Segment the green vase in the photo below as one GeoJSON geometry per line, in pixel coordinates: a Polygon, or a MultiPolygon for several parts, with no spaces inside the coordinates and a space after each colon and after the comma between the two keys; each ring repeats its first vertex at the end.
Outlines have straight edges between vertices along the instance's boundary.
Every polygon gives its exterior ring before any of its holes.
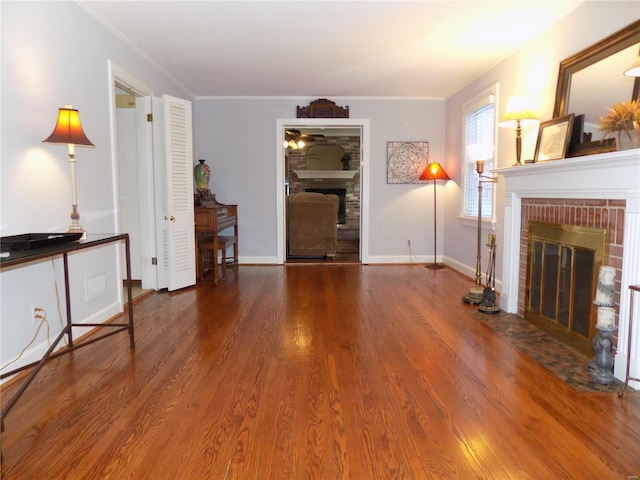
{"type": "Polygon", "coordinates": [[[194,170],[194,174],[196,183],[198,189],[209,189],[210,170],[209,166],[205,164],[205,160],[200,158],[199,164],[195,166],[194,170]]]}

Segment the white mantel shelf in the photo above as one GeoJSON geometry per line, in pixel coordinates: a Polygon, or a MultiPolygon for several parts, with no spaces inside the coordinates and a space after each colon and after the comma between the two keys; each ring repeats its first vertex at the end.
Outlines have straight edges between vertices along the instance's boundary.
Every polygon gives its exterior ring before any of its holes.
{"type": "Polygon", "coordinates": [[[640,199],[640,149],[622,151],[534,163],[496,169],[492,171],[504,177],[506,183],[505,192],[516,193],[519,197],[546,198],[587,198],[640,199]]]}
{"type": "MultiPolygon", "coordinates": [[[[618,199],[626,201],[624,230],[618,334],[619,339],[615,362],[615,376],[624,381],[624,372],[627,356],[631,357],[631,377],[640,378],[640,305],[634,304],[634,320],[631,352],[627,351],[627,337],[629,329],[630,303],[630,292],[628,285],[640,285],[640,149],[615,152],[500,168],[493,170],[504,182],[504,237],[501,306],[508,313],[517,313],[519,281],[521,212],[522,198],[618,199]]],[[[640,388],[640,382],[629,382],[635,388],[640,388]]]]}
{"type": "Polygon", "coordinates": [[[293,170],[296,175],[301,179],[353,179],[358,170],[293,170]]]}

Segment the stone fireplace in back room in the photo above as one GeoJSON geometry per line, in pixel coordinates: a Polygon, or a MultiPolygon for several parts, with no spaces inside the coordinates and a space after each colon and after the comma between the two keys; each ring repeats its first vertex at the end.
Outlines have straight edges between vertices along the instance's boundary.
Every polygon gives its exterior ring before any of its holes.
{"type": "MultiPolygon", "coordinates": [[[[633,314],[635,319],[631,349],[627,349],[630,309],[630,285],[640,284],[640,150],[629,150],[498,169],[496,171],[504,182],[504,224],[502,285],[497,286],[501,291],[501,309],[524,316],[526,304],[530,298],[527,270],[529,254],[529,229],[532,224],[570,225],[606,231],[605,253],[602,263],[616,268],[615,301],[616,318],[615,359],[614,372],[617,378],[624,380],[627,356],[631,356],[630,376],[640,376],[640,328],[636,327],[640,322],[640,306],[635,305],[633,314]]],[[[589,304],[585,308],[592,310],[593,292],[581,294],[589,304]]],[[[629,382],[635,388],[640,388],[640,382],[629,382]]]]}

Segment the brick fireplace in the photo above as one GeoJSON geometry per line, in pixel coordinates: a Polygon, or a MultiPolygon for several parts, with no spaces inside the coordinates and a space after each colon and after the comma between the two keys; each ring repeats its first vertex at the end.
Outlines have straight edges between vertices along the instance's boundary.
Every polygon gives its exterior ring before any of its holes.
{"type": "MultiPolygon", "coordinates": [[[[622,270],[625,200],[552,198],[521,198],[520,250],[518,300],[518,314],[527,317],[526,288],[528,261],[530,254],[528,240],[532,222],[537,222],[541,225],[554,225],[592,228],[606,233],[605,258],[602,264],[616,267],[615,304],[620,305],[620,278],[622,270]]],[[[594,328],[596,311],[592,303],[592,299],[575,299],[581,308],[580,315],[585,317],[583,321],[591,326],[589,334],[585,332],[579,336],[585,335],[590,338],[595,332],[594,328]]],[[[589,342],[586,337],[581,351],[592,353],[589,342]]],[[[595,269],[588,274],[592,276],[587,283],[595,283],[598,273],[595,269]]],[[[580,229],[574,229],[573,235],[580,235],[580,229]]],[[[613,340],[616,346],[617,335],[614,335],[613,340]]],[[[573,338],[577,343],[581,339],[573,338]]],[[[566,231],[563,236],[570,236],[566,231]]],[[[594,287],[591,294],[595,295],[594,287]]]]}
{"type": "MultiPolygon", "coordinates": [[[[617,268],[616,285],[617,334],[620,339],[615,355],[615,376],[624,381],[627,355],[631,356],[631,376],[640,377],[640,309],[634,305],[634,327],[631,351],[627,353],[630,299],[629,285],[640,285],[640,150],[629,150],[498,169],[494,171],[504,179],[504,230],[502,267],[501,308],[508,312],[523,315],[525,293],[528,223],[532,220],[544,222],[605,228],[609,231],[608,264],[617,268]]],[[[630,382],[634,388],[640,388],[640,382],[630,382]]]]}

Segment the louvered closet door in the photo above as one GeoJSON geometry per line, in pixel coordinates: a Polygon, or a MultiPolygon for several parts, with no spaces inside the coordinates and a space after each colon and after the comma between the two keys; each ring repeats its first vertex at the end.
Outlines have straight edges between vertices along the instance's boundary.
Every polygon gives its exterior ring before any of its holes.
{"type": "MultiPolygon", "coordinates": [[[[191,102],[165,95],[162,98],[162,115],[164,126],[164,146],[166,158],[166,209],[160,221],[164,222],[162,235],[166,256],[164,260],[160,254],[159,263],[165,261],[168,275],[167,282],[169,292],[195,284],[195,257],[194,234],[192,126],[191,102]]],[[[157,267],[162,268],[161,264],[157,267]]]]}

